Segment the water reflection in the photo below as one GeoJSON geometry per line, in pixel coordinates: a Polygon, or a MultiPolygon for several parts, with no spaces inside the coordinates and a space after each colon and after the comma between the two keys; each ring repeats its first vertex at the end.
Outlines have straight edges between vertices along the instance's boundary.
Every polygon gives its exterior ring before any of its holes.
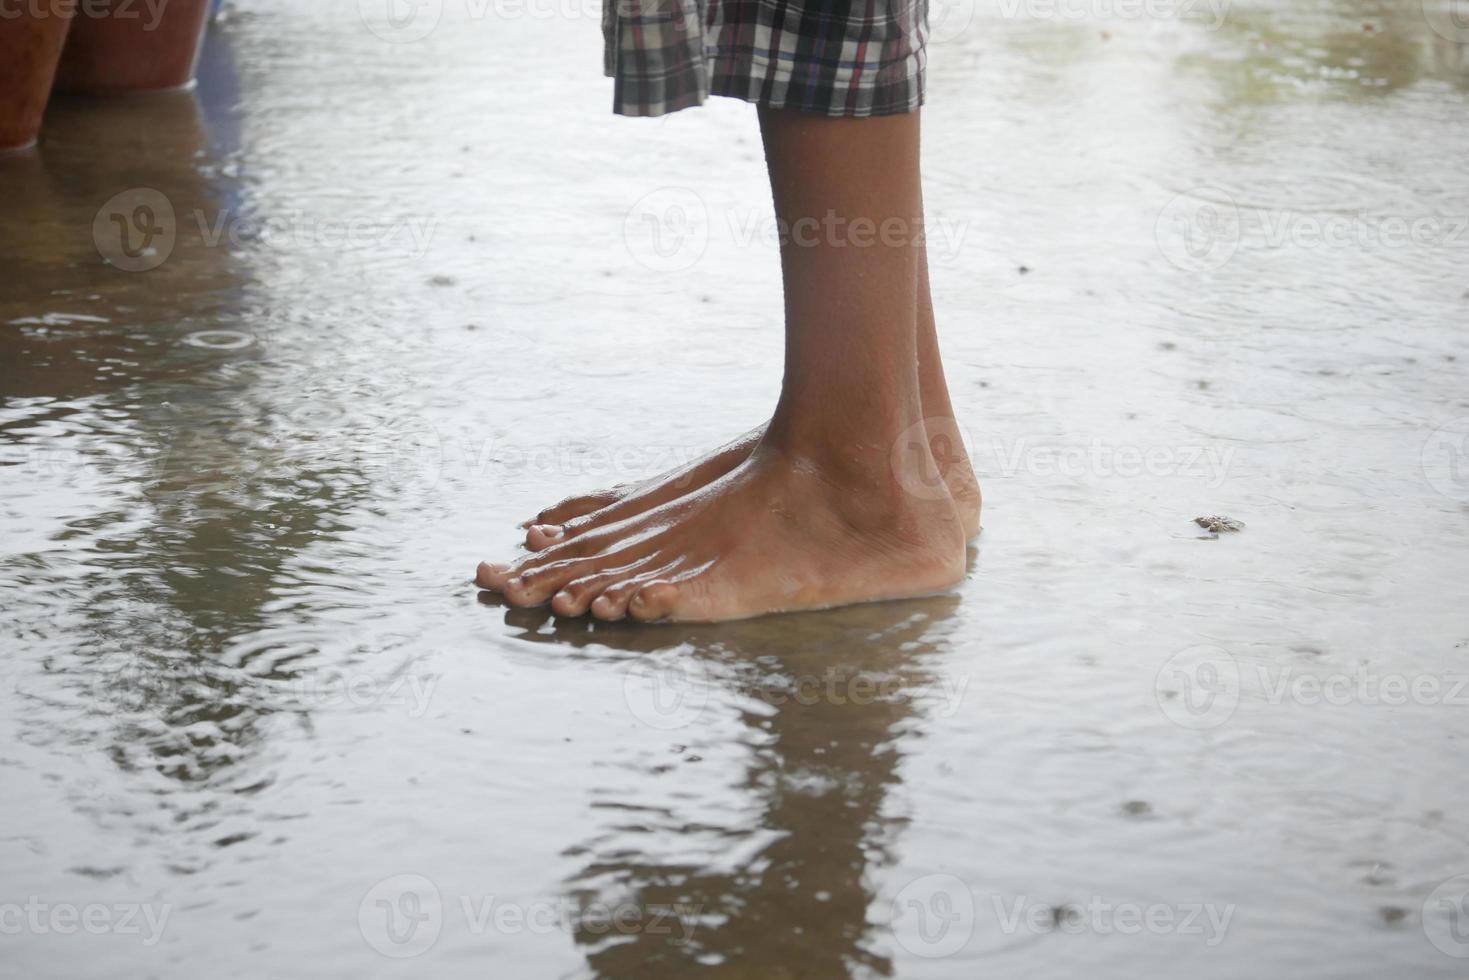
{"type": "Polygon", "coordinates": [[[1310,645],[1313,665],[1412,674],[1463,667],[1463,621],[1445,590],[1462,564],[1464,486],[1450,444],[1429,434],[1462,413],[1463,250],[1450,242],[1311,242],[1289,234],[1326,220],[1464,216],[1464,51],[1430,35],[1412,4],[1237,4],[1221,29],[986,18],[936,52],[928,161],[934,208],[968,229],[939,280],[952,382],[996,491],[985,567],[963,596],[706,629],[558,623],[537,612],[466,609],[465,562],[509,546],[514,522],[550,497],[601,481],[578,461],[606,446],[689,449],[760,410],[779,374],[775,254],[736,235],[766,190],[746,107],[725,103],[651,127],[606,117],[593,28],[579,52],[558,20],[462,19],[413,44],[388,45],[362,27],[357,3],[254,0],[213,36],[195,96],[56,108],[39,151],[0,159],[0,595],[0,715],[7,832],[0,859],[18,895],[174,904],[165,946],[84,946],[79,936],[20,936],[6,951],[23,973],[193,972],[247,946],[264,973],[675,976],[691,973],[952,976],[994,967],[1015,975],[1284,973],[1304,948],[1333,950],[1305,973],[1443,969],[1412,919],[1460,853],[1442,816],[1464,808],[1447,742],[1454,710],[1295,710],[1249,698],[1219,731],[1181,730],[1160,714],[1153,687],[1165,657],[1198,641],[1231,650],[1245,666],[1305,669],[1288,647],[1310,645]],[[991,890],[1056,902],[1090,894],[1238,901],[1240,930],[1220,952],[1138,938],[1030,935],[1000,951],[977,935],[962,959],[928,960],[889,933],[894,897],[938,868],[991,890]],[[713,229],[706,263],[684,277],[650,277],[620,240],[629,206],[668,181],[699,188],[713,229]],[[693,908],[693,931],[608,933],[589,916],[564,933],[469,932],[455,898],[489,891],[505,901],[693,908]],[[454,913],[436,946],[410,965],[382,958],[353,921],[368,886],[406,871],[431,877],[454,913]],[[93,234],[104,203],[139,186],[167,194],[180,220],[168,260],[147,272],[107,264],[93,234]],[[1252,232],[1225,264],[1202,272],[1170,264],[1158,218],[1178,198],[1236,206],[1252,232]],[[383,681],[399,670],[445,677],[430,706],[332,699],[346,680],[383,681]],[[280,240],[204,240],[222,215],[286,221],[280,240]],[[650,720],[630,720],[621,670],[637,694],[696,681],[702,700],[637,702],[650,720]],[[1201,543],[1189,519],[1214,512],[1245,520],[1241,535],[1201,543]],[[1166,459],[1130,473],[1088,462],[1092,446],[1166,459]],[[835,700],[856,675],[897,679],[887,697],[835,700]],[[945,697],[966,669],[987,692],[944,717],[945,697]],[[375,230],[364,248],[341,244],[343,218],[375,230]],[[1145,821],[1119,809],[1133,799],[1155,806],[1145,821]],[[1409,911],[1385,929],[1379,907],[1409,911]]]}
{"type": "Polygon", "coordinates": [[[1202,74],[1218,83],[1221,103],[1238,109],[1299,100],[1304,96],[1361,100],[1379,99],[1426,80],[1448,83],[1461,90],[1469,90],[1469,46],[1433,30],[1418,3],[1391,5],[1351,0],[1335,3],[1327,16],[1305,16],[1273,8],[1233,7],[1220,29],[1242,57],[1230,56],[1218,49],[1189,53],[1179,61],[1185,70],[1202,74]]]}
{"type": "MultiPolygon", "coordinates": [[[[17,550],[0,563],[0,578],[17,598],[8,615],[12,639],[45,650],[44,671],[17,684],[21,696],[46,705],[30,732],[36,743],[68,742],[102,748],[123,771],[184,782],[259,789],[260,773],[235,768],[256,749],[266,715],[310,710],[302,682],[324,683],[314,661],[320,641],[279,622],[263,633],[267,607],[297,580],[286,567],[342,525],[342,515],[363,498],[362,460],[326,438],[347,428],[331,405],[285,405],[299,387],[301,366],[280,363],[268,343],[231,325],[262,322],[248,253],[210,232],[248,212],[251,193],[237,166],[241,134],[228,86],[206,107],[194,92],[101,100],[66,98],[52,106],[41,151],[0,159],[0,179],[14,196],[1,240],[25,245],[5,261],[18,271],[0,297],[0,423],[11,508],[28,518],[7,543],[17,550]]],[[[214,35],[204,62],[210,78],[232,78],[229,37],[214,35]]],[[[335,670],[349,670],[366,654],[348,649],[334,659],[335,670]]],[[[198,815],[195,802],[162,803],[198,815]]]]}
{"type": "Polygon", "coordinates": [[[590,913],[579,920],[574,937],[596,977],[685,976],[689,970],[784,977],[799,963],[801,976],[830,977],[893,972],[880,912],[871,917],[877,882],[904,824],[900,770],[930,711],[952,711],[963,689],[952,669],[956,596],[940,597],[714,627],[639,627],[556,621],[540,610],[506,610],[505,623],[516,636],[601,660],[632,657],[633,711],[669,731],[668,759],[647,762],[647,777],[678,780],[680,768],[700,763],[698,740],[717,715],[737,718],[741,729],[731,736],[742,760],[717,806],[725,821],[702,820],[656,791],[637,798],[604,786],[590,814],[597,831],[568,848],[584,867],[567,882],[567,895],[583,909],[640,909],[643,928],[617,931],[590,913]],[[652,922],[660,910],[676,910],[680,926],[660,929],[652,922]]]}

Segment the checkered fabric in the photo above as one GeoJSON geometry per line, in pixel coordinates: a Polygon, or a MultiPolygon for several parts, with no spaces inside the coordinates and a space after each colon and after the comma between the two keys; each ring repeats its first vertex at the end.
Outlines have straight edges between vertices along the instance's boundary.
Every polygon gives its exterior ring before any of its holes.
{"type": "Polygon", "coordinates": [[[924,101],[928,0],[604,0],[603,18],[607,75],[615,79],[614,112],[631,116],[657,116],[703,103],[710,94],[732,97],[775,108],[787,108],[833,116],[862,117],[915,111],[924,101]]]}

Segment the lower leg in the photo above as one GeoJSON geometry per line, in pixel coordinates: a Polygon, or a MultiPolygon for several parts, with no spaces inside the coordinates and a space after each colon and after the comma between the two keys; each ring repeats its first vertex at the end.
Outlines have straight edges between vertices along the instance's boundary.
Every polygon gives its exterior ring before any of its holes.
{"type": "Polygon", "coordinates": [[[510,566],[481,565],[479,582],[520,606],[551,600],[556,613],[616,618],[708,620],[913,595],[950,586],[964,573],[963,522],[952,498],[945,491],[912,493],[915,484],[930,490],[934,463],[926,437],[908,444],[915,425],[923,433],[924,403],[918,372],[920,252],[912,243],[920,224],[917,115],[853,121],[762,110],[761,119],[777,213],[791,233],[781,253],[787,317],[785,377],[776,413],[747,458],[707,486],[642,513],[561,542],[510,566]],[[858,223],[899,230],[898,241],[873,240],[858,223]]]}
{"type": "Polygon", "coordinates": [[[966,538],[973,538],[980,531],[981,492],[963,441],[963,431],[957,421],[951,402],[938,342],[934,309],[931,295],[926,246],[920,248],[918,285],[917,324],[918,369],[924,416],[930,448],[941,476],[958,509],[965,528],[966,538]]]}
{"type": "Polygon", "coordinates": [[[837,119],[764,109],[760,115],[777,217],[786,233],[781,251],[786,327],[785,373],[779,402],[765,435],[765,444],[829,456],[835,465],[883,460],[901,433],[923,417],[917,367],[918,251],[914,244],[921,222],[917,114],[861,120],[837,119]],[[878,228],[896,227],[896,244],[870,240],[878,228]]]}
{"type": "MultiPolygon", "coordinates": [[[[570,497],[544,510],[521,526],[528,528],[526,542],[533,551],[637,515],[708,485],[743,462],[760,441],[762,425],[709,453],[652,479],[570,497]]],[[[981,495],[954,418],[938,345],[925,246],[918,245],[918,273],[915,300],[917,328],[916,340],[920,401],[939,471],[956,503],[968,538],[978,533],[981,495]]]]}

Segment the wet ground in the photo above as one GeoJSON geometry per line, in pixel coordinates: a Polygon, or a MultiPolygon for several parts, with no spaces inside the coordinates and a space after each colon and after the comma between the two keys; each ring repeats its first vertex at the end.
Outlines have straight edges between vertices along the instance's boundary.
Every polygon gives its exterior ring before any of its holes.
{"type": "Polygon", "coordinates": [[[1469,27],[1448,4],[1316,2],[1233,7],[985,3],[937,8],[926,147],[936,298],[951,383],[986,490],[985,532],[954,595],[715,627],[592,626],[487,602],[467,582],[476,560],[512,551],[517,522],[565,493],[650,474],[754,425],[773,402],[780,370],[779,285],[752,109],[725,100],[660,122],[613,119],[591,4],[426,4],[407,20],[363,19],[356,3],[249,0],[214,29],[196,93],[53,107],[41,150],[0,160],[0,975],[598,977],[1462,977],[1469,951],[1469,684],[1469,388],[1469,27]],[[1206,531],[1199,516],[1243,521],[1243,530],[1206,531]]]}

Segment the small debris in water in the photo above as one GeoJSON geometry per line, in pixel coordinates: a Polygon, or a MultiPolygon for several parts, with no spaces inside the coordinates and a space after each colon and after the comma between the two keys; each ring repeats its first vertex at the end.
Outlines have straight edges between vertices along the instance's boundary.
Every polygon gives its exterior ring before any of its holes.
{"type": "Polygon", "coordinates": [[[439,274],[432,277],[429,281],[430,285],[438,287],[451,287],[457,284],[457,280],[451,276],[439,274]]]}
{"type": "Polygon", "coordinates": [[[1051,908],[1052,923],[1056,926],[1060,926],[1081,921],[1081,912],[1079,908],[1073,905],[1058,905],[1051,908]]]}
{"type": "Polygon", "coordinates": [[[1022,264],[1018,268],[1018,273],[1022,275],[1028,274],[1032,270],[1027,266],[1022,264]]]}
{"type": "Polygon", "coordinates": [[[1364,883],[1373,886],[1382,886],[1392,884],[1394,879],[1390,873],[1385,869],[1381,863],[1376,863],[1371,870],[1360,879],[1364,883]]]}
{"type": "Polygon", "coordinates": [[[1175,350],[1177,346],[1176,342],[1168,341],[1163,341],[1158,344],[1158,349],[1168,351],[1175,350]]]}
{"type": "Polygon", "coordinates": [[[1396,924],[1404,919],[1407,915],[1407,911],[1401,907],[1391,906],[1383,906],[1378,909],[1380,915],[1384,923],[1390,925],[1396,924]]]}
{"type": "Polygon", "coordinates": [[[1152,806],[1148,802],[1139,800],[1126,801],[1122,806],[1122,811],[1130,816],[1145,816],[1152,813],[1152,806]]]}
{"type": "Polygon", "coordinates": [[[1214,533],[1235,532],[1242,530],[1245,526],[1243,522],[1224,516],[1213,515],[1197,517],[1193,521],[1201,527],[1214,533]]]}
{"type": "Polygon", "coordinates": [[[69,868],[68,871],[99,881],[110,879],[122,873],[127,869],[121,867],[106,868],[83,866],[69,868]]]}

